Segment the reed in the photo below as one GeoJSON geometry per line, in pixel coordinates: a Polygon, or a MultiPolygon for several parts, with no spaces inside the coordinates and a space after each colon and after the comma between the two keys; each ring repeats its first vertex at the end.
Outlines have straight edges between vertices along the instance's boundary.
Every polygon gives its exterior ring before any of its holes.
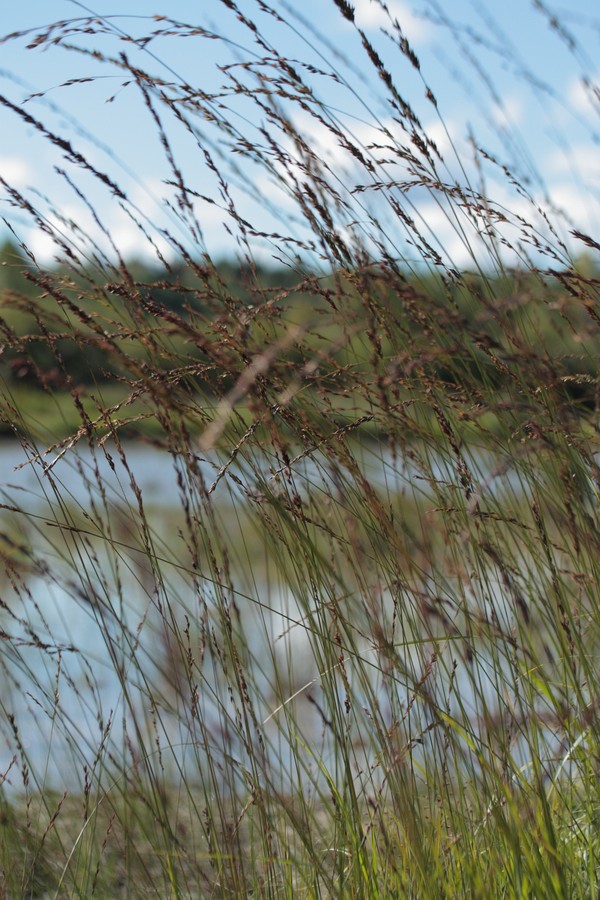
{"type": "MultiPolygon", "coordinates": [[[[350,3],[332,2],[373,74],[370,82],[285,4],[223,2],[231,30],[220,33],[160,16],[138,21],[130,34],[120,17],[83,16],[8,38],[68,59],[72,69],[61,91],[88,90],[93,101],[106,73],[125,89],[139,99],[139,154],[149,133],[163,151],[169,227],[158,224],[130,191],[131,175],[118,168],[119,145],[107,149],[72,126],[56,127],[55,107],[0,95],[0,104],[44,146],[61,156],[56,195],[41,196],[2,181],[20,254],[2,298],[4,360],[0,416],[25,466],[2,486],[1,707],[2,896],[345,897],[589,897],[598,894],[598,580],[598,276],[590,258],[574,258],[575,246],[593,252],[600,246],[530,186],[537,173],[497,157],[471,136],[471,160],[452,139],[428,73],[393,16],[383,36],[358,29],[350,3]],[[151,267],[125,257],[109,225],[118,209],[156,254],[151,267]],[[221,64],[194,83],[171,64],[173,43],[188,41],[221,64]],[[238,259],[228,267],[214,261],[202,218],[215,209],[237,243],[238,259]],[[43,266],[22,236],[32,222],[54,243],[55,260],[43,266]],[[65,190],[88,212],[89,229],[65,213],[65,190]],[[438,121],[445,146],[422,126],[424,108],[438,121]],[[291,33],[302,35],[307,58],[288,53],[291,33]],[[196,147],[194,173],[178,162],[188,145],[196,147]],[[436,202],[441,239],[421,209],[436,202]],[[151,483],[169,483],[168,503],[156,499],[151,483]],[[362,122],[339,112],[362,103],[362,122]],[[144,458],[154,466],[149,484],[140,473],[144,458]],[[325,102],[331,84],[340,102],[325,102]],[[27,472],[25,487],[9,486],[27,472]]],[[[437,10],[437,22],[479,79],[485,43],[437,10]]],[[[508,153],[522,160],[519,134],[501,126],[508,153]]],[[[550,19],[558,41],[580,51],[566,24],[550,19]]],[[[500,43],[503,56],[518,67],[512,46],[500,43]]],[[[523,71],[523,84],[544,88],[523,71]]]]}

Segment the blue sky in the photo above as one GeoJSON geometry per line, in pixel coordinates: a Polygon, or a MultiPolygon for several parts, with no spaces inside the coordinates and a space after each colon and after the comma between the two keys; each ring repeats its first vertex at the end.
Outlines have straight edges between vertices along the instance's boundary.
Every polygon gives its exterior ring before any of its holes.
{"type": "MultiPolygon", "coordinates": [[[[568,234],[573,227],[598,237],[600,221],[600,103],[592,91],[600,81],[600,14],[591,0],[540,5],[539,0],[388,0],[387,5],[421,62],[420,74],[381,31],[391,25],[377,0],[356,1],[356,18],[391,71],[398,88],[444,156],[446,181],[485,178],[485,188],[497,205],[538,225],[536,206],[558,210],[557,222],[569,252],[581,250],[568,234]],[[473,141],[527,183],[530,199],[513,189],[498,165],[480,173],[473,159],[473,141]],[[427,86],[435,93],[440,115],[424,95],[427,86]],[[565,30],[560,32],[551,20],[555,13],[565,30]]],[[[104,38],[75,33],[70,41],[82,48],[128,53],[132,62],[170,80],[183,80],[204,91],[216,91],[225,81],[217,66],[264,56],[249,32],[221,0],[118,1],[87,6],[66,0],[32,0],[3,9],[2,32],[35,30],[1,45],[0,92],[18,105],[36,91],[45,95],[27,101],[23,108],[65,137],[127,191],[147,228],[169,226],[186,246],[194,246],[188,225],[167,209],[174,200],[165,155],[136,88],[119,71],[59,45],[26,50],[26,45],[52,21],[86,16],[86,8],[107,19],[115,33],[104,38]],[[158,37],[140,49],[118,35],[140,37],[166,25],[151,19],[153,13],[215,32],[218,41],[199,36],[158,37]],[[65,81],[79,78],[94,80],[66,86],[65,81]]],[[[305,0],[301,5],[272,0],[271,7],[295,25],[290,29],[260,11],[256,0],[239,0],[238,9],[254,18],[262,31],[286,56],[343,74],[345,84],[303,71],[305,80],[359,145],[382,144],[382,133],[396,134],[384,86],[374,75],[356,32],[330,0],[305,0]]],[[[125,256],[152,256],[152,248],[114,199],[9,110],[0,110],[0,175],[33,198],[51,226],[65,233],[71,220],[83,231],[75,240],[82,249],[88,234],[107,244],[76,191],[90,196],[101,220],[125,256]],[[63,168],[72,184],[54,170],[63,168]]],[[[240,213],[266,232],[287,230],[302,238],[306,232],[280,178],[234,155],[225,143],[217,143],[212,150],[219,154],[240,213]]],[[[187,184],[215,202],[198,201],[195,211],[204,231],[198,247],[220,257],[236,251],[221,195],[197,145],[173,125],[166,126],[187,184]]],[[[415,186],[405,195],[411,207],[456,265],[469,265],[473,246],[448,218],[447,212],[426,189],[415,186]]],[[[349,190],[366,179],[351,156],[305,110],[290,111],[295,125],[349,190]]],[[[58,253],[56,244],[0,194],[3,214],[43,261],[58,253]]],[[[250,105],[230,95],[225,99],[234,126],[249,140],[258,140],[260,119],[250,105]]],[[[257,240],[252,250],[265,259],[282,258],[276,240],[257,240]]],[[[392,179],[404,179],[399,166],[381,167],[392,179]]],[[[157,234],[158,245],[166,255],[175,251],[157,234]]],[[[339,228],[360,227],[357,217],[339,228]]]]}

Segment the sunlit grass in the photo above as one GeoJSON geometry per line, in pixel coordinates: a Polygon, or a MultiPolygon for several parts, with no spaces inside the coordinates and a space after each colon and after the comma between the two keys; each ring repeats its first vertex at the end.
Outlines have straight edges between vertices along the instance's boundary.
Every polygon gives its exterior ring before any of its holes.
{"type": "MultiPolygon", "coordinates": [[[[598,893],[598,587],[597,278],[571,259],[552,220],[543,240],[533,202],[530,221],[502,212],[515,230],[509,247],[498,207],[467,183],[454,183],[367,35],[357,36],[408,143],[379,124],[378,140],[365,146],[317,96],[312,69],[286,61],[243,16],[241,23],[264,56],[220,72],[228,88],[211,95],[193,91],[173,71],[168,81],[105,48],[94,57],[136,89],[166,154],[166,178],[175,189],[177,229],[158,235],[110,176],[15,104],[11,108],[32,130],[66,154],[69,171],[108,190],[152,237],[169,243],[178,267],[159,254],[153,283],[97,238],[61,221],[54,233],[59,264],[43,268],[29,257],[26,290],[6,293],[3,332],[7,357],[0,413],[32,481],[6,475],[2,499],[0,635],[2,754],[0,758],[3,896],[333,897],[591,897],[598,893]],[[179,130],[198,139],[198,164],[217,176],[230,230],[239,238],[241,269],[231,284],[205,252],[195,195],[176,165],[179,130]],[[288,193],[271,240],[289,269],[280,288],[255,264],[254,251],[266,237],[238,210],[237,188],[255,189],[231,163],[231,149],[266,173],[288,193]],[[474,242],[470,266],[459,270],[404,203],[408,179],[437,196],[461,240],[474,242]],[[293,123],[299,109],[346,149],[353,167],[345,183],[293,123]]],[[[118,39],[113,21],[91,19],[59,24],[38,41],[60,46],[87,34],[118,39]]],[[[417,72],[413,50],[392,22],[398,54],[417,72]]],[[[11,201],[36,221],[34,200],[15,190],[11,201]]],[[[333,73],[341,89],[355,91],[350,69],[333,73]]],[[[473,144],[479,165],[499,166],[473,144]]],[[[341,16],[353,20],[351,5],[335,0],[341,16]]],[[[182,39],[185,27],[166,23],[182,39]]]]}

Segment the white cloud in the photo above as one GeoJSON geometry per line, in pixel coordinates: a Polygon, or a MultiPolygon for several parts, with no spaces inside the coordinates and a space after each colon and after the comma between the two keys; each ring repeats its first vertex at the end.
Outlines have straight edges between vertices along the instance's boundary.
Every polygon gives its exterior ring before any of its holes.
{"type": "MultiPolygon", "coordinates": [[[[600,230],[600,204],[597,199],[588,192],[583,193],[571,183],[565,181],[552,184],[548,191],[551,202],[558,210],[563,210],[568,219],[563,225],[567,228],[575,228],[596,238],[600,230]]],[[[566,238],[567,243],[572,243],[573,239],[569,234],[566,238]]],[[[582,244],[573,245],[581,252],[582,244]]]]}
{"type": "Polygon", "coordinates": [[[524,120],[524,106],[521,98],[513,95],[502,99],[500,103],[494,105],[491,111],[492,117],[496,124],[503,127],[511,127],[517,125],[524,120]]]}
{"type": "MultiPolygon", "coordinates": [[[[293,119],[295,129],[315,152],[319,158],[325,162],[338,174],[340,166],[344,166],[355,169],[359,162],[349,149],[342,144],[338,138],[327,126],[310,115],[302,113],[293,119]]],[[[360,121],[344,122],[341,130],[351,144],[366,157],[372,159],[374,155],[381,155],[382,152],[365,150],[370,144],[384,145],[391,143],[390,138],[384,132],[385,127],[392,133],[398,133],[400,129],[396,123],[390,120],[379,125],[360,121]]]]}
{"type": "Polygon", "coordinates": [[[435,144],[443,159],[449,164],[454,152],[462,152],[467,150],[464,141],[461,139],[457,125],[453,120],[445,119],[443,123],[438,119],[426,123],[423,129],[426,136],[435,144]]]}
{"type": "Polygon", "coordinates": [[[449,215],[445,203],[440,205],[429,200],[419,204],[414,216],[418,230],[429,244],[440,254],[444,261],[460,269],[462,267],[472,268],[474,263],[472,250],[477,255],[481,255],[483,244],[470,224],[464,217],[460,216],[462,231],[458,229],[456,222],[453,217],[449,215]]]}
{"type": "Polygon", "coordinates": [[[567,176],[581,182],[596,186],[600,184],[600,153],[597,146],[590,144],[578,144],[569,147],[568,152],[560,150],[551,155],[546,162],[545,167],[550,174],[560,176],[567,176]]]}
{"type": "Polygon", "coordinates": [[[600,78],[596,77],[585,84],[581,78],[574,79],[567,88],[567,96],[569,104],[577,111],[585,115],[598,115],[600,108],[600,100],[597,93],[600,92],[600,78]]]}
{"type": "Polygon", "coordinates": [[[49,235],[37,228],[32,228],[27,230],[24,236],[24,242],[33,255],[36,260],[41,266],[52,262],[57,253],[57,247],[55,243],[49,235]]]}
{"type": "MultiPolygon", "coordinates": [[[[59,242],[63,241],[83,260],[97,249],[101,250],[110,258],[115,258],[111,241],[125,259],[156,259],[156,253],[149,241],[120,207],[113,203],[99,202],[96,207],[97,215],[111,238],[100,228],[88,208],[74,203],[63,204],[60,208],[60,217],[54,212],[48,211],[45,217],[48,226],[56,236],[56,240],[46,232],[34,227],[28,228],[24,236],[26,243],[40,264],[46,264],[65,254],[59,242]]],[[[133,199],[137,202],[138,218],[143,211],[151,222],[161,224],[160,208],[152,197],[139,189],[133,199]]],[[[166,241],[145,221],[146,228],[152,235],[163,256],[173,258],[175,254],[166,241]]]]}
{"type": "Polygon", "coordinates": [[[398,20],[404,34],[412,44],[421,43],[429,37],[430,29],[427,23],[416,15],[402,0],[389,0],[386,4],[389,11],[389,17],[377,0],[354,0],[355,14],[355,23],[364,30],[375,29],[382,27],[390,28],[391,20],[398,20]]]}
{"type": "MultiPolygon", "coordinates": [[[[418,156],[417,150],[396,120],[384,118],[373,123],[345,119],[341,124],[341,131],[364,158],[375,164],[385,162],[385,171],[402,179],[402,169],[406,170],[408,163],[399,154],[400,148],[407,146],[410,152],[418,156]]],[[[293,117],[293,125],[321,160],[329,166],[335,174],[341,176],[356,175],[361,183],[365,181],[365,169],[356,157],[327,126],[308,114],[303,113],[293,117]]],[[[459,153],[464,143],[460,141],[456,124],[452,121],[447,121],[443,124],[437,119],[426,123],[422,133],[435,143],[442,157],[449,156],[454,147],[459,153]]],[[[295,151],[289,141],[286,148],[292,156],[295,151]]]]}
{"type": "Polygon", "coordinates": [[[17,189],[24,187],[31,177],[31,167],[23,160],[14,156],[8,156],[4,157],[0,157],[0,175],[8,184],[17,189]]]}

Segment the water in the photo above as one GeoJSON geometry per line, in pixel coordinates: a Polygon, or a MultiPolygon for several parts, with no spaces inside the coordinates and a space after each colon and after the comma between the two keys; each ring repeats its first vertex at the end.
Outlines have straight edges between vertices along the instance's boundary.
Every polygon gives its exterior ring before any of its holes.
{"type": "MultiPolygon", "coordinates": [[[[179,647],[186,620],[194,627],[203,616],[217,641],[224,641],[225,624],[216,608],[215,586],[186,569],[189,554],[176,532],[182,526],[181,507],[188,484],[169,454],[138,443],[127,447],[126,466],[112,447],[107,455],[84,448],[31,461],[17,443],[0,444],[1,498],[6,507],[2,518],[7,549],[27,576],[5,581],[0,625],[9,637],[1,647],[4,748],[0,748],[0,774],[8,772],[6,784],[22,789],[23,765],[58,790],[82,783],[84,764],[91,771],[106,729],[110,724],[110,745],[125,756],[128,740],[175,746],[177,766],[197,765],[206,752],[206,738],[190,711],[189,680],[183,676],[179,647]],[[156,552],[163,554],[159,584],[146,555],[138,505],[138,489],[156,552]],[[98,523],[109,517],[116,545],[101,541],[98,523]],[[74,539],[66,526],[74,520],[88,534],[74,539]],[[146,733],[133,735],[140,722],[146,733]]],[[[280,704],[269,687],[279,660],[293,647],[307,649],[302,626],[294,627],[290,619],[300,620],[300,612],[289,593],[256,584],[253,599],[238,594],[234,599],[234,622],[249,660],[262,660],[253,678],[259,715],[265,720],[280,704]]],[[[228,704],[226,681],[212,657],[194,676],[198,686],[197,711],[216,736],[224,727],[222,711],[228,704]]],[[[220,511],[239,503],[242,493],[238,483],[222,470],[225,459],[197,460],[198,474],[209,487],[217,481],[211,498],[220,511]]],[[[228,751],[243,755],[239,740],[233,740],[228,751]]],[[[305,673],[307,681],[315,675],[310,667],[305,673]]]]}
{"type": "MultiPolygon", "coordinates": [[[[266,722],[265,735],[272,738],[278,766],[293,772],[292,748],[283,751],[277,729],[290,701],[295,715],[322,753],[328,753],[328,733],[321,708],[311,700],[320,696],[321,680],[332,673],[319,672],[311,649],[310,620],[321,600],[312,598],[312,607],[284,587],[251,572],[239,572],[244,589],[225,600],[213,583],[192,570],[183,535],[182,509],[193,488],[188,471],[163,451],[139,443],[127,446],[125,464],[113,447],[107,455],[84,448],[30,461],[17,443],[0,443],[1,501],[7,506],[2,517],[8,565],[0,624],[5,633],[0,660],[4,672],[1,705],[4,721],[0,768],[16,791],[32,775],[60,790],[82,783],[104,758],[98,748],[109,746],[114,757],[131,758],[129,743],[175,748],[170,758],[174,768],[197,770],[218,747],[243,768],[244,742],[231,726],[236,711],[227,687],[234,674],[214,649],[226,645],[230,626],[244,655],[240,665],[253,673],[249,689],[258,721],[266,722]],[[141,495],[152,533],[153,551],[161,557],[159,582],[145,548],[147,538],[137,506],[141,495]],[[187,643],[196,658],[205,654],[190,677],[179,648],[187,643]],[[102,538],[102,523],[110,519],[111,543],[102,538]],[[25,578],[10,577],[11,558],[25,578]],[[68,528],[76,520],[77,539],[68,528]],[[223,618],[223,608],[229,608],[230,622],[223,618]]],[[[399,462],[368,446],[355,450],[362,472],[371,484],[390,494],[408,492],[420,502],[434,502],[436,485],[458,480],[451,461],[435,458],[399,462]]],[[[404,653],[413,675],[386,672],[376,647],[366,639],[356,645],[364,663],[357,667],[347,659],[348,680],[356,707],[368,706],[367,686],[352,672],[370,671],[371,687],[389,707],[390,724],[409,703],[414,684],[436,648],[435,642],[404,653]]],[[[498,684],[510,685],[511,671],[491,671],[488,659],[480,657],[477,688],[470,669],[457,652],[458,670],[453,675],[451,660],[438,661],[432,678],[443,695],[452,679],[461,702],[448,710],[453,714],[475,713],[482,699],[491,707],[498,698],[498,684]]],[[[195,458],[196,478],[213,487],[212,503],[229,521],[233,544],[237,513],[245,504],[249,473],[226,457],[195,458]]],[[[330,476],[323,457],[317,453],[294,460],[289,469],[266,457],[257,481],[293,478],[295,489],[309,493],[333,477],[352,481],[343,470],[330,476]]],[[[513,469],[481,455],[468,461],[476,477],[475,496],[526,495],[530,487],[513,469]]],[[[390,622],[395,610],[390,596],[381,598],[382,626],[390,622]]],[[[488,583],[502,609],[502,587],[490,578],[488,583]]],[[[259,559],[248,561],[260,573],[259,559]]],[[[339,677],[340,697],[347,687],[339,677]]]]}
{"type": "MultiPolygon", "coordinates": [[[[54,451],[40,458],[28,453],[16,442],[0,442],[0,486],[6,502],[12,493],[22,501],[24,495],[35,504],[53,502],[55,482],[62,496],[79,505],[86,505],[91,491],[97,492],[101,483],[110,500],[137,504],[130,482],[131,471],[147,506],[171,508],[180,502],[181,488],[173,458],[163,450],[141,443],[133,443],[126,446],[127,469],[117,452],[110,444],[93,452],[86,446],[79,446],[74,450],[54,451]]],[[[414,451],[413,457],[396,458],[379,445],[353,446],[353,454],[365,478],[376,487],[392,494],[408,489],[418,497],[433,497],[436,483],[442,486],[457,482],[456,461],[429,450],[414,451]]],[[[531,470],[526,479],[511,460],[480,452],[465,455],[472,477],[472,491],[475,496],[513,494],[524,498],[530,493],[533,480],[531,470]]],[[[292,475],[299,488],[331,479],[330,463],[324,454],[316,450],[292,459],[289,467],[265,452],[255,465],[272,484],[292,475]]],[[[194,456],[194,463],[206,485],[220,502],[225,503],[244,495],[236,476],[242,474],[240,457],[234,460],[227,454],[209,457],[194,456]]],[[[340,470],[343,478],[348,475],[343,466],[340,470]]]]}

